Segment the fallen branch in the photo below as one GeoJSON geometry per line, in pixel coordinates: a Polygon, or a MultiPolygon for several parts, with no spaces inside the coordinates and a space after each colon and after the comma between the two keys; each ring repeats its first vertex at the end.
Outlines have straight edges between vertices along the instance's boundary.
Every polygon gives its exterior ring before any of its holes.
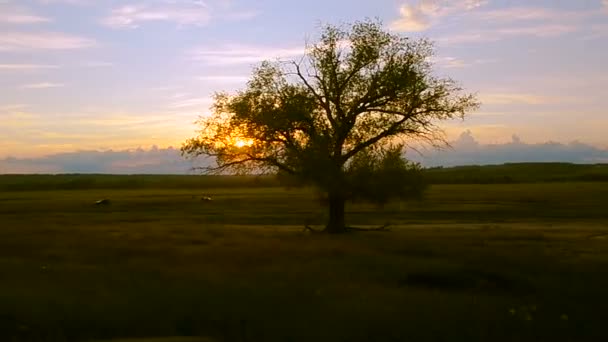
{"type": "Polygon", "coordinates": [[[608,238],[608,234],[604,233],[602,234],[596,234],[588,236],[587,239],[603,239],[608,238]]]}
{"type": "MultiPolygon", "coordinates": [[[[385,224],[379,227],[373,228],[367,228],[353,227],[349,226],[345,227],[344,233],[355,232],[386,232],[391,231],[388,227],[390,226],[390,222],[385,224]]],[[[316,229],[312,228],[309,224],[305,224],[303,230],[303,232],[317,233],[327,233],[327,229],[316,229]]]]}
{"type": "Polygon", "coordinates": [[[376,232],[374,231],[383,232],[390,231],[389,227],[391,223],[387,223],[382,226],[375,228],[368,228],[350,227],[346,227],[346,230],[349,231],[353,231],[372,232],[376,232]]]}
{"type": "Polygon", "coordinates": [[[308,232],[306,231],[313,233],[321,233],[324,231],[322,230],[318,230],[314,229],[307,224],[304,227],[303,232],[308,232]]]}

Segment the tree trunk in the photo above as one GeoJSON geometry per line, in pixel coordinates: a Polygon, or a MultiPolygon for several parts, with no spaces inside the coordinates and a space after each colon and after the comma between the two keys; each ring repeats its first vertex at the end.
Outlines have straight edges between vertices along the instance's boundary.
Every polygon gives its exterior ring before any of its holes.
{"type": "Polygon", "coordinates": [[[342,233],[346,232],[345,219],[345,197],[339,194],[334,194],[330,193],[328,198],[329,202],[329,219],[325,229],[326,232],[334,234],[337,233],[342,233]]]}

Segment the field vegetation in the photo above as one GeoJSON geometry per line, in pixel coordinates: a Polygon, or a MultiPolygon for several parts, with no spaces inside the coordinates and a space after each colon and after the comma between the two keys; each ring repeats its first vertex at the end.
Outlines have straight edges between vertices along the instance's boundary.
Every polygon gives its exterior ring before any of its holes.
{"type": "MultiPolygon", "coordinates": [[[[0,341],[78,341],[181,336],[213,341],[606,341],[605,314],[608,310],[608,182],[547,182],[562,166],[548,167],[532,183],[521,183],[519,177],[527,172],[513,172],[510,184],[433,184],[424,199],[395,202],[379,207],[359,203],[347,205],[347,223],[361,226],[391,223],[391,232],[356,232],[335,236],[302,231],[305,223],[322,226],[328,214],[311,189],[283,189],[272,178],[163,176],[2,176],[0,180],[0,341]],[[110,205],[94,205],[101,198],[109,199],[110,205]],[[200,201],[206,195],[213,201],[200,201]]],[[[444,179],[459,179],[447,169],[435,169],[444,179]]],[[[578,170],[563,177],[567,181],[581,174],[578,170]]],[[[492,175],[482,166],[480,176],[492,175]]],[[[499,166],[492,179],[500,179],[499,166]]]]}
{"type": "MultiPolygon", "coordinates": [[[[131,175],[83,174],[33,175],[0,175],[0,191],[66,190],[97,189],[189,189],[282,187],[280,183],[274,176],[232,176],[210,175],[203,176],[197,175],[131,175]]],[[[564,182],[608,182],[608,164],[532,163],[511,163],[513,164],[428,168],[423,170],[426,181],[431,184],[496,184],[564,182]]]]}

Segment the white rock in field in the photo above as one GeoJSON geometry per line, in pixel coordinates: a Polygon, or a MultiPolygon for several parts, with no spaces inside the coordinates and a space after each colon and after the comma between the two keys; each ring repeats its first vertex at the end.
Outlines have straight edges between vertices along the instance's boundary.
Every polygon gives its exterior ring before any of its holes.
{"type": "Polygon", "coordinates": [[[97,201],[96,200],[95,205],[109,205],[110,203],[111,202],[107,199],[102,199],[97,201]]]}

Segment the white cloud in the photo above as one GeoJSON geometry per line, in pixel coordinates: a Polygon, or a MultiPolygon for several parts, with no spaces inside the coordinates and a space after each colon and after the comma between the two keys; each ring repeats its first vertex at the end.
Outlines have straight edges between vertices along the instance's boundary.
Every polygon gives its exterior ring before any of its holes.
{"type": "Polygon", "coordinates": [[[0,71],[31,71],[45,69],[56,69],[60,67],[58,65],[36,64],[0,64],[0,71]]]}
{"type": "Polygon", "coordinates": [[[0,32],[0,51],[44,50],[64,50],[88,48],[96,45],[95,41],[91,39],[83,37],[67,34],[55,32],[0,32]]]}
{"type": "Polygon", "coordinates": [[[465,68],[470,67],[476,65],[494,62],[497,60],[486,59],[464,60],[459,58],[453,57],[434,57],[430,59],[430,61],[437,64],[442,67],[451,69],[452,68],[465,68]]]}
{"type": "Polygon", "coordinates": [[[415,3],[410,2],[402,5],[399,9],[400,17],[390,24],[391,29],[402,32],[413,32],[424,31],[428,29],[433,25],[441,18],[449,15],[458,14],[476,9],[485,5],[488,1],[484,0],[456,0],[452,1],[444,0],[419,0],[415,3]]]}
{"type": "Polygon", "coordinates": [[[435,12],[436,8],[424,6],[422,1],[419,5],[411,5],[407,4],[402,6],[399,10],[401,17],[391,24],[391,28],[399,31],[412,32],[423,31],[429,28],[431,24],[432,17],[435,12]]]}
{"type": "Polygon", "coordinates": [[[49,22],[52,21],[48,18],[31,14],[25,11],[19,10],[10,10],[0,7],[0,23],[9,24],[35,24],[40,23],[49,22]]]}
{"type": "Polygon", "coordinates": [[[127,5],[113,9],[110,15],[103,20],[104,25],[114,28],[136,28],[141,24],[145,22],[160,21],[173,22],[181,26],[188,25],[200,26],[205,25],[210,21],[210,9],[205,3],[198,1],[182,1],[172,0],[174,1],[153,2],[137,5],[127,5]]]}
{"type": "Polygon", "coordinates": [[[512,27],[494,28],[490,28],[474,32],[467,32],[439,37],[434,40],[440,43],[451,45],[455,44],[476,43],[496,42],[508,38],[513,38],[523,36],[541,38],[548,38],[562,36],[562,35],[578,31],[580,28],[573,24],[542,24],[535,25],[512,27]]]}
{"type": "Polygon", "coordinates": [[[175,101],[170,104],[169,107],[171,109],[178,109],[194,107],[198,107],[204,110],[208,109],[213,103],[213,99],[209,97],[205,97],[183,98],[187,96],[178,96],[180,97],[175,97],[175,101]]]}
{"type": "Polygon", "coordinates": [[[545,20],[566,20],[575,18],[585,14],[586,13],[559,11],[547,8],[533,7],[508,7],[506,8],[483,11],[477,14],[479,18],[489,22],[507,22],[522,21],[545,20]]]}
{"type": "Polygon", "coordinates": [[[58,88],[66,86],[64,85],[66,84],[58,83],[46,82],[43,82],[39,83],[35,83],[22,85],[20,88],[23,89],[39,89],[58,88]]]}
{"type": "Polygon", "coordinates": [[[250,46],[234,44],[228,44],[215,49],[203,48],[194,49],[190,53],[190,59],[210,65],[225,65],[248,64],[253,64],[261,62],[265,60],[287,58],[299,56],[305,54],[305,48],[279,48],[255,46],[250,46]]]}
{"type": "Polygon", "coordinates": [[[559,24],[550,24],[548,25],[542,25],[523,27],[504,28],[496,31],[497,34],[503,36],[524,36],[547,37],[554,37],[573,32],[577,31],[578,29],[575,25],[559,24]]]}
{"type": "Polygon", "coordinates": [[[447,68],[461,68],[465,66],[466,64],[464,60],[454,57],[443,57],[433,56],[429,58],[428,59],[429,62],[437,64],[442,67],[447,68]]]}
{"type": "Polygon", "coordinates": [[[208,24],[213,18],[217,18],[234,21],[247,20],[258,16],[260,12],[256,10],[243,10],[234,7],[231,1],[219,0],[199,1],[201,0],[150,0],[137,3],[128,4],[112,9],[110,14],[101,21],[104,25],[117,29],[136,28],[147,22],[167,22],[176,24],[181,27],[184,26],[203,26],[208,24]]]}
{"type": "Polygon", "coordinates": [[[226,19],[238,21],[251,19],[257,17],[260,13],[260,11],[254,10],[247,10],[243,11],[240,11],[230,12],[224,16],[226,19]]]}
{"type": "Polygon", "coordinates": [[[227,75],[207,75],[205,76],[200,76],[196,78],[198,80],[207,82],[228,83],[244,83],[248,81],[249,77],[245,76],[227,75]]]}
{"type": "Polygon", "coordinates": [[[170,98],[176,100],[174,99],[179,99],[187,97],[191,95],[191,93],[181,92],[177,93],[175,93],[170,96],[170,98]]]}
{"type": "Polygon", "coordinates": [[[90,61],[81,63],[82,68],[83,67],[92,68],[113,67],[115,65],[114,64],[110,62],[98,61],[90,61]]]}
{"type": "Polygon", "coordinates": [[[540,38],[555,37],[581,30],[587,21],[595,13],[588,11],[569,11],[538,7],[526,6],[507,6],[491,9],[483,8],[489,1],[473,0],[450,1],[446,0],[419,0],[415,2],[411,0],[400,8],[400,18],[391,23],[391,28],[396,31],[407,32],[425,31],[442,20],[465,14],[468,23],[474,23],[477,30],[466,31],[439,38],[437,41],[457,44],[479,42],[492,42],[511,37],[527,36],[540,38]]]}
{"type": "Polygon", "coordinates": [[[59,4],[78,5],[87,5],[92,4],[94,0],[39,0],[37,1],[43,4],[59,4]]]}

